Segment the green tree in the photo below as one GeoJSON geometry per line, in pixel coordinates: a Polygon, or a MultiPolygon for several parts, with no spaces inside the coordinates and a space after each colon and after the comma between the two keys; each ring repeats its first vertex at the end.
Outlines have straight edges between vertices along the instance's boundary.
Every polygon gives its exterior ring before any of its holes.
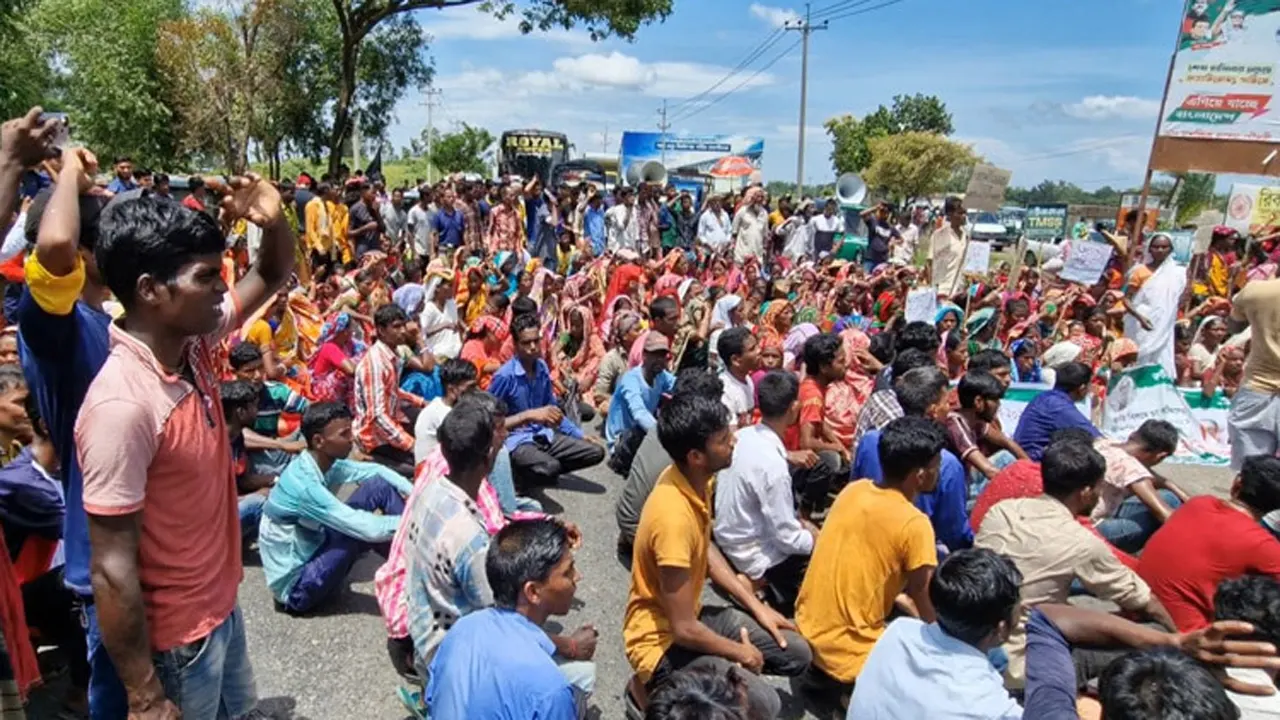
{"type": "Polygon", "coordinates": [[[34,43],[27,26],[34,2],[30,0],[8,0],[4,9],[0,9],[0,47],[5,48],[0,54],[0,118],[8,119],[25,114],[32,106],[44,103],[49,74],[41,56],[39,47],[34,43]]]}
{"type": "Polygon", "coordinates": [[[1207,173],[1182,173],[1175,175],[1175,190],[1171,192],[1175,209],[1174,226],[1181,226],[1189,222],[1203,211],[1215,205],[1216,175],[1207,173]]]}
{"type": "Polygon", "coordinates": [[[483,158],[484,153],[495,141],[494,136],[485,129],[473,127],[462,122],[460,129],[456,132],[442,134],[434,138],[430,156],[431,164],[443,172],[448,173],[459,172],[486,173],[486,164],[483,158]]]}
{"type": "Polygon", "coordinates": [[[824,125],[833,143],[831,160],[836,173],[860,172],[870,166],[872,158],[868,144],[875,138],[912,132],[931,133],[946,136],[954,131],[952,117],[941,100],[935,96],[916,95],[895,95],[891,107],[880,106],[873,112],[860,119],[849,114],[827,120],[824,125]]]}
{"type": "MultiPolygon", "coordinates": [[[[514,0],[354,0],[332,0],[337,19],[336,92],[329,136],[329,168],[335,172],[341,161],[341,149],[352,128],[353,112],[358,112],[363,97],[367,112],[360,112],[362,131],[369,135],[379,134],[363,130],[365,123],[387,118],[389,113],[376,114],[374,110],[384,97],[362,94],[362,68],[369,69],[362,58],[372,52],[403,53],[408,46],[416,53],[421,43],[396,48],[388,47],[386,43],[404,43],[411,32],[404,28],[417,26],[406,13],[416,10],[474,5],[503,17],[520,13],[520,28],[524,33],[584,23],[594,40],[614,35],[630,39],[644,23],[664,18],[670,13],[673,0],[529,0],[518,8],[514,0]],[[378,35],[381,27],[391,27],[391,36],[378,35]]],[[[377,67],[391,74],[400,68],[380,61],[377,67]]],[[[394,106],[394,98],[386,107],[394,106]]]]}
{"type": "Polygon", "coordinates": [[[906,202],[942,191],[949,179],[958,169],[975,164],[979,159],[968,146],[950,140],[939,134],[912,131],[900,134],[886,135],[872,138],[868,146],[872,161],[862,174],[869,186],[885,193],[895,201],[906,202]]]}
{"type": "Polygon", "coordinates": [[[122,3],[109,0],[39,0],[29,19],[28,28],[45,61],[43,67],[51,69],[48,103],[69,113],[74,137],[93,149],[105,163],[116,155],[128,155],[141,164],[157,166],[176,157],[175,127],[169,107],[164,101],[162,83],[155,55],[160,26],[187,16],[185,0],[130,0],[122,3]]]}

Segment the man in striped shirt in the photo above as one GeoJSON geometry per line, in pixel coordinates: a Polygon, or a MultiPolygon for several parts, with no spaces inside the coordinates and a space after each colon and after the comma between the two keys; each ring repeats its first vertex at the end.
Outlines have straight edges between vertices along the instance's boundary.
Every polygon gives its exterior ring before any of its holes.
{"type": "Polygon", "coordinates": [[[379,308],[373,316],[378,339],[356,366],[354,392],[356,401],[354,430],[359,448],[375,461],[387,466],[408,477],[413,475],[413,458],[414,438],[405,428],[407,420],[399,405],[402,400],[420,408],[424,404],[421,398],[400,390],[399,382],[402,363],[395,349],[405,342],[408,316],[400,306],[392,304],[379,308]]]}

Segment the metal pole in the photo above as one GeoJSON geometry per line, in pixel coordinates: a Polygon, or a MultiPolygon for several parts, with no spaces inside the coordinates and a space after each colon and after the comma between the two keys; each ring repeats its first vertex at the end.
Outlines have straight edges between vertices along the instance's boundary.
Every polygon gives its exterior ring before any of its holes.
{"type": "Polygon", "coordinates": [[[425,103],[427,111],[427,129],[426,138],[427,160],[427,181],[428,185],[433,184],[433,163],[431,159],[433,140],[433,109],[435,104],[434,97],[442,93],[439,89],[430,88],[425,91],[425,103]]]}
{"type": "Polygon", "coordinates": [[[806,3],[806,10],[804,19],[789,23],[784,28],[788,30],[798,30],[802,35],[802,62],[800,88],[800,105],[798,135],[796,193],[797,201],[803,196],[805,138],[807,101],[807,76],[809,41],[810,34],[815,30],[823,30],[828,28],[828,22],[824,21],[816,27],[810,23],[810,5],[806,3]]]}
{"type": "Polygon", "coordinates": [[[661,162],[664,168],[666,167],[666,134],[669,127],[667,120],[667,100],[664,98],[660,112],[660,119],[659,128],[662,133],[661,144],[661,162]]]}

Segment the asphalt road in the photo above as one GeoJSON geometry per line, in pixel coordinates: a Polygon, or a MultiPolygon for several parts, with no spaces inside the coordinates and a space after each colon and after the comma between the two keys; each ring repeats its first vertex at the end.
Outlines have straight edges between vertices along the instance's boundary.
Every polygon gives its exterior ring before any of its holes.
{"type": "MultiPolygon", "coordinates": [[[[262,709],[273,718],[323,720],[396,720],[408,716],[396,698],[397,677],[389,663],[385,648],[385,631],[373,593],[373,577],[381,559],[369,554],[354,567],[347,586],[317,614],[299,619],[275,612],[260,569],[251,553],[238,599],[244,612],[262,709]]],[[[616,557],[615,544],[617,534],[613,509],[622,481],[602,465],[547,492],[543,499],[548,510],[563,514],[582,528],[585,541],[575,560],[583,576],[577,592],[578,602],[572,614],[560,621],[569,629],[592,622],[600,632],[596,656],[598,679],[590,717],[612,720],[624,718],[622,693],[631,672],[622,650],[621,626],[629,585],[629,574],[616,557]]],[[[1159,470],[1193,494],[1208,493],[1226,495],[1232,476],[1229,470],[1191,466],[1165,466],[1159,470]]],[[[774,683],[783,692],[785,718],[810,718],[783,681],[774,683]]],[[[37,698],[30,717],[51,718],[46,698],[37,698]]],[[[705,602],[718,602],[710,592],[704,593],[705,602]]]]}

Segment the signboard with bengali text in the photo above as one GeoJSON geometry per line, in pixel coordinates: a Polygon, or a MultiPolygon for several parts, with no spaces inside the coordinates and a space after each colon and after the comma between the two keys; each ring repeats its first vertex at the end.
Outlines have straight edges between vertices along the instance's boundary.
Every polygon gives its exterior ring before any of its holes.
{"type": "Polygon", "coordinates": [[[1280,139],[1275,93],[1280,62],[1280,0],[1186,0],[1181,20],[1182,25],[1160,131],[1160,136],[1199,139],[1273,142],[1280,139]]]}

